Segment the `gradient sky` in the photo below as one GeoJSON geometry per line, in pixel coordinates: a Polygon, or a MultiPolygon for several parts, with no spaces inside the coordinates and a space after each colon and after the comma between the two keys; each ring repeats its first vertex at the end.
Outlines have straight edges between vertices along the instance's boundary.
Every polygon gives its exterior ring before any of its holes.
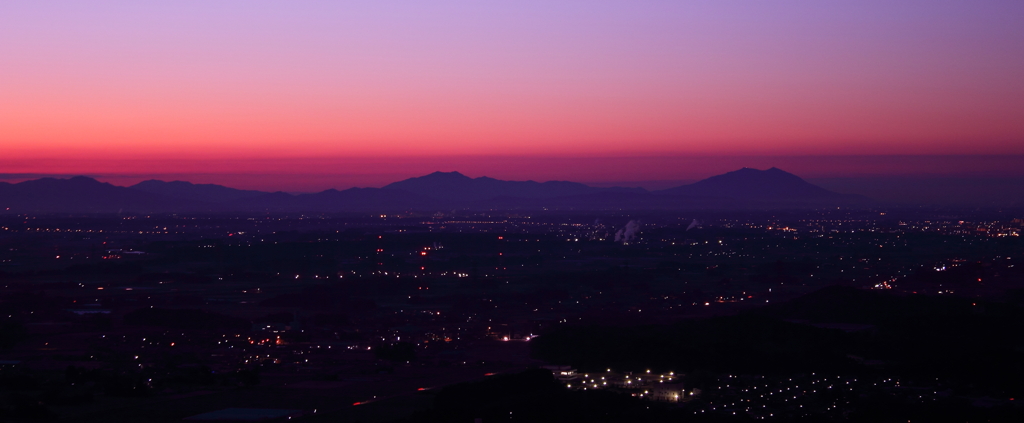
{"type": "Polygon", "coordinates": [[[377,185],[432,170],[454,170],[511,179],[567,179],[602,182],[696,179],[737,166],[778,167],[823,177],[862,174],[1020,172],[1024,134],[1024,1],[636,1],[340,2],[294,1],[0,2],[0,174],[87,174],[125,182],[158,176],[254,188],[298,191],[377,185]]]}

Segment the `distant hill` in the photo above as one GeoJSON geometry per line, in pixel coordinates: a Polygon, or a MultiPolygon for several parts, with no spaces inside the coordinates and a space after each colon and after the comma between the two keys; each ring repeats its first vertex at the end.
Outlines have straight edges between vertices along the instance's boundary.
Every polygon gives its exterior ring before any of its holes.
{"type": "Polygon", "coordinates": [[[241,190],[213,184],[195,184],[183,181],[177,181],[167,182],[159,180],[147,180],[127,188],[165,196],[188,200],[215,203],[223,203],[267,194],[266,192],[247,190],[241,190]]]}
{"type": "Polygon", "coordinates": [[[425,197],[447,200],[466,201],[478,201],[502,197],[525,198],[551,198],[605,192],[647,192],[641,188],[598,188],[575,182],[559,181],[538,182],[532,181],[507,181],[486,177],[470,178],[458,172],[435,172],[428,175],[412,178],[386,185],[383,189],[390,190],[402,190],[425,197]]]}
{"type": "Polygon", "coordinates": [[[692,184],[656,191],[655,194],[715,197],[723,197],[749,201],[804,201],[837,200],[858,201],[867,199],[860,196],[836,193],[809,183],[795,175],[773,167],[767,170],[745,168],[708,178],[692,184]]]}
{"type": "Polygon", "coordinates": [[[45,178],[13,184],[0,183],[0,212],[95,213],[254,212],[373,212],[411,210],[472,209],[506,209],[535,210],[547,208],[570,210],[637,210],[732,209],[750,207],[785,207],[830,204],[844,204],[867,200],[862,197],[835,193],[809,183],[794,175],[775,168],[763,171],[745,168],[687,185],[653,192],[638,188],[600,188],[569,181],[507,181],[486,177],[471,178],[457,172],[438,172],[393,183],[381,188],[356,188],[295,195],[236,189],[212,184],[194,184],[182,181],[169,182],[150,180],[128,187],[119,187],[83,176],[66,179],[45,178]]]}
{"type": "Polygon", "coordinates": [[[79,176],[67,179],[43,178],[14,184],[0,183],[0,211],[11,213],[34,212],[69,213],[107,213],[159,211],[164,212],[187,211],[199,211],[205,208],[203,204],[169,198],[165,196],[104,183],[88,177],[79,176]]]}

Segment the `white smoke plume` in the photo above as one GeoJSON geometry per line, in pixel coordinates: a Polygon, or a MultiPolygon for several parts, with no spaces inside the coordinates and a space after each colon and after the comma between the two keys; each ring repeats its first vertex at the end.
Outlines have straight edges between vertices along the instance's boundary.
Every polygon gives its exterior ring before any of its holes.
{"type": "Polygon", "coordinates": [[[686,231],[690,231],[689,230],[699,226],[702,225],[702,222],[696,219],[694,219],[688,226],[686,229],[686,231]]]}
{"type": "Polygon", "coordinates": [[[640,226],[639,220],[630,220],[625,227],[617,231],[614,238],[615,242],[629,242],[635,239],[639,230],[640,226]]]}

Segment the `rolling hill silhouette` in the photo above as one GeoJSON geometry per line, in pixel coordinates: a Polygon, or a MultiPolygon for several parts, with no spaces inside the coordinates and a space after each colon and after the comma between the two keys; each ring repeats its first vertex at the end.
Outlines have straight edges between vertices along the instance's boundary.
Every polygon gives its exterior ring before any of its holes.
{"type": "Polygon", "coordinates": [[[259,191],[247,190],[241,190],[213,184],[195,184],[183,181],[175,181],[167,182],[153,179],[141,182],[127,188],[191,201],[197,201],[215,203],[221,203],[260,196],[268,193],[259,191]]]}
{"type": "Polygon", "coordinates": [[[60,213],[117,213],[123,211],[165,211],[169,212],[204,209],[203,204],[184,202],[163,195],[140,191],[101,182],[89,177],[79,176],[67,179],[43,178],[14,184],[0,183],[0,210],[10,213],[33,212],[60,213]]]}
{"type": "Polygon", "coordinates": [[[654,192],[663,195],[681,195],[731,198],[741,200],[778,201],[851,200],[862,200],[863,197],[832,192],[807,182],[794,174],[773,167],[767,170],[745,168],[708,178],[689,185],[685,185],[654,192]]]}
{"type": "Polygon", "coordinates": [[[82,176],[66,179],[45,178],[13,184],[0,182],[0,213],[42,212],[46,213],[191,212],[367,212],[413,210],[468,209],[613,209],[617,210],[810,206],[864,202],[863,197],[832,192],[809,183],[795,175],[774,168],[763,171],[745,168],[687,185],[652,192],[639,188],[601,188],[568,181],[505,181],[487,177],[471,178],[457,172],[438,172],[393,183],[381,188],[355,188],[294,195],[289,193],[242,190],[211,184],[194,184],[187,182],[150,180],[128,187],[120,187],[82,176]]]}
{"type": "Polygon", "coordinates": [[[528,198],[552,198],[606,192],[647,192],[641,188],[597,188],[580,183],[564,181],[550,181],[541,183],[533,181],[507,181],[486,177],[470,178],[458,172],[435,172],[428,175],[412,178],[386,185],[383,189],[402,190],[418,194],[425,197],[447,200],[464,201],[464,202],[486,200],[499,197],[528,198]]]}

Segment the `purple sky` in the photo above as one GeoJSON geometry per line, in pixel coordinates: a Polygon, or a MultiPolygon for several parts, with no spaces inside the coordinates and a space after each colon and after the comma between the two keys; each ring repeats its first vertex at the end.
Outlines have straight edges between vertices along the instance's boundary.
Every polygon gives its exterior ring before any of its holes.
{"type": "MultiPolygon", "coordinates": [[[[0,11],[0,135],[5,173],[86,174],[126,179],[158,175],[193,175],[207,182],[247,181],[250,188],[304,190],[379,184],[426,169],[457,170],[512,179],[568,179],[596,181],[692,180],[735,164],[763,167],[803,161],[791,170],[815,170],[816,157],[922,155],[951,156],[1024,154],[1024,1],[931,1],[483,2],[313,2],[303,1],[1,2],[0,11]],[[708,156],[721,166],[687,167],[679,163],[704,163],[708,156]],[[623,158],[631,164],[615,168],[605,164],[623,158]]],[[[864,160],[859,171],[843,164],[840,173],[949,173],[943,158],[930,167],[901,167],[899,160],[885,159],[889,169],[864,160]]],[[[975,158],[967,172],[989,172],[985,160],[975,158]]]]}

